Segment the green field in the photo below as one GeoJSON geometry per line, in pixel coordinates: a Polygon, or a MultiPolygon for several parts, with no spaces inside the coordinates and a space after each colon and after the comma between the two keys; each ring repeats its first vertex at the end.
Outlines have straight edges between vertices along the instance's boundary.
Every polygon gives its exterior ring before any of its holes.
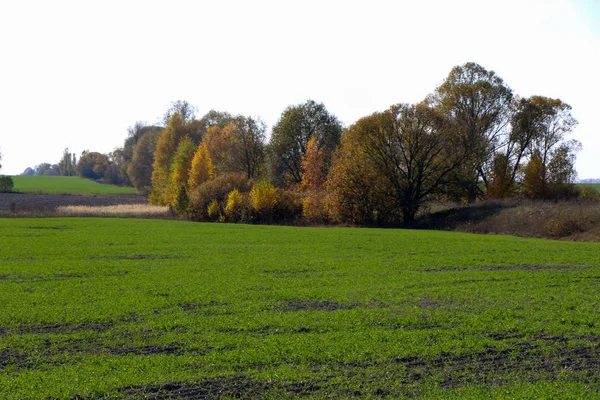
{"type": "Polygon", "coordinates": [[[600,184],[580,184],[581,187],[585,186],[590,187],[594,189],[599,192],[600,192],[600,184]]]}
{"type": "Polygon", "coordinates": [[[442,232],[345,228],[307,228],[190,223],[172,220],[66,219],[0,219],[0,398],[28,399],[51,398],[286,398],[305,396],[316,398],[541,398],[580,399],[600,397],[600,244],[551,241],[442,232]]]}
{"type": "Polygon", "coordinates": [[[98,183],[90,180],[77,177],[55,176],[14,176],[14,191],[18,192],[31,193],[66,194],[100,195],[123,194],[133,194],[137,193],[136,189],[129,187],[120,187],[112,185],[98,183]]]}

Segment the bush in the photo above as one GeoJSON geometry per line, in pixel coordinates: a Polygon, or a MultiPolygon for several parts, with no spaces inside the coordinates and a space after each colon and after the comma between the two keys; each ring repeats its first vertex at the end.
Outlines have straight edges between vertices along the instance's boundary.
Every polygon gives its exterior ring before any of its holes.
{"type": "Polygon", "coordinates": [[[209,181],[203,183],[189,194],[190,198],[190,211],[194,219],[203,220],[208,218],[207,210],[209,203],[215,200],[223,210],[226,204],[228,194],[235,189],[241,192],[248,192],[252,187],[253,181],[247,179],[246,175],[242,173],[228,173],[220,175],[209,181]]]}
{"type": "Polygon", "coordinates": [[[285,190],[277,190],[277,202],[274,211],[274,219],[280,222],[295,223],[302,216],[303,202],[303,194],[297,191],[285,190]]]}
{"type": "Polygon", "coordinates": [[[600,192],[596,190],[595,189],[594,187],[590,186],[582,186],[579,192],[578,199],[586,201],[599,202],[600,202],[600,192]]]}
{"type": "Polygon", "coordinates": [[[325,197],[323,193],[319,191],[313,191],[308,193],[304,200],[302,204],[302,212],[305,219],[309,222],[316,223],[320,223],[325,222],[326,218],[325,203],[325,197]]]}
{"type": "Polygon", "coordinates": [[[277,190],[269,181],[260,181],[254,185],[250,193],[250,198],[253,208],[260,217],[267,218],[272,217],[277,201],[277,190]]]}
{"type": "Polygon", "coordinates": [[[187,215],[189,210],[189,199],[184,185],[180,184],[176,195],[174,207],[175,211],[180,215],[187,215]]]}
{"type": "Polygon", "coordinates": [[[221,214],[221,209],[217,200],[212,200],[209,204],[207,208],[207,213],[209,218],[213,220],[216,220],[220,218],[221,214]]]}
{"type": "Polygon", "coordinates": [[[0,193],[5,193],[10,192],[13,190],[14,186],[14,182],[11,176],[0,176],[0,193]]]}
{"type": "Polygon", "coordinates": [[[246,223],[250,218],[250,208],[245,199],[243,194],[236,189],[234,189],[228,194],[227,201],[225,209],[225,215],[227,220],[235,222],[245,221],[246,223]]]}

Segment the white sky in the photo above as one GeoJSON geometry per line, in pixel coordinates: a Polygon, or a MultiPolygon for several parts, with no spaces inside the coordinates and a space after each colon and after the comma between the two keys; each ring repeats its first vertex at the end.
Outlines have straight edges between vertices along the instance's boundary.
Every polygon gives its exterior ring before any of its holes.
{"type": "Polygon", "coordinates": [[[512,0],[498,1],[478,0],[260,1],[59,1],[0,0],[0,148],[3,154],[3,174],[17,174],[42,162],[57,163],[66,147],[78,155],[84,150],[108,152],[122,145],[129,127],[137,121],[157,122],[173,100],[186,100],[197,107],[199,117],[211,109],[260,116],[271,128],[286,106],[312,99],[321,102],[347,126],[359,118],[399,102],[419,102],[442,82],[453,66],[473,61],[497,72],[519,96],[536,94],[559,98],[573,106],[573,115],[581,122],[573,136],[584,144],[576,165],[580,178],[600,178],[598,119],[600,83],[600,0],[512,0]]]}

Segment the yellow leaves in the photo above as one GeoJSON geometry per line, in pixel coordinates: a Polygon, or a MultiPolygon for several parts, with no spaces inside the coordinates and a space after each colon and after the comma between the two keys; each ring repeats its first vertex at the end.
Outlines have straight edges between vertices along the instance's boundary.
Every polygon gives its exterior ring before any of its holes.
{"type": "Polygon", "coordinates": [[[322,188],[324,183],[324,159],[323,152],[318,147],[316,139],[314,136],[308,141],[306,152],[302,158],[301,163],[303,172],[302,177],[301,188],[309,190],[318,190],[322,188]]]}
{"type": "Polygon", "coordinates": [[[210,157],[206,143],[202,142],[198,148],[193,158],[189,174],[188,185],[188,191],[193,191],[203,183],[213,179],[215,174],[215,167],[210,157]]]}
{"type": "Polygon", "coordinates": [[[236,221],[241,218],[244,206],[244,200],[243,196],[237,189],[233,189],[227,196],[227,201],[225,209],[225,215],[229,220],[236,221]]]}
{"type": "Polygon", "coordinates": [[[253,208],[259,215],[266,216],[272,214],[277,203],[277,195],[276,188],[272,184],[267,181],[260,181],[254,185],[250,193],[250,198],[253,208]]]}

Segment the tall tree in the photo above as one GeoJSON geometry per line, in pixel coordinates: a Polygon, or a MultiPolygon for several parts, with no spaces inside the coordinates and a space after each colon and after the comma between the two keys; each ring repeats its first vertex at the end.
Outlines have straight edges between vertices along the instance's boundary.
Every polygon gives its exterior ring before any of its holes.
{"type": "Polygon", "coordinates": [[[151,179],[152,183],[150,198],[151,203],[160,205],[165,204],[165,193],[168,183],[173,156],[182,138],[186,136],[186,122],[182,115],[175,113],[171,117],[167,125],[159,137],[154,155],[154,161],[151,179]]]}
{"type": "Polygon", "coordinates": [[[173,206],[175,206],[175,204],[180,186],[182,186],[187,190],[189,172],[191,167],[192,160],[196,151],[196,147],[188,136],[185,136],[180,142],[174,155],[173,162],[171,168],[166,196],[166,204],[173,206]]]}
{"type": "Polygon", "coordinates": [[[151,185],[152,168],[154,161],[154,153],[156,149],[157,142],[161,132],[153,130],[148,132],[147,132],[138,140],[133,149],[133,154],[132,159],[127,168],[127,175],[134,187],[142,193],[149,193],[151,185]]]}
{"type": "Polygon", "coordinates": [[[178,114],[183,120],[185,122],[191,121],[195,119],[196,108],[186,101],[179,100],[172,102],[170,107],[165,113],[163,117],[163,122],[166,127],[173,116],[173,115],[178,114]]]}
{"type": "Polygon", "coordinates": [[[470,156],[464,162],[462,168],[456,171],[462,171],[461,177],[467,199],[472,201],[483,194],[479,184],[480,179],[488,187],[488,176],[496,151],[506,145],[506,129],[511,115],[512,91],[494,71],[489,71],[478,64],[470,62],[453,68],[444,82],[435,91],[430,100],[439,110],[449,116],[460,139],[461,152],[468,151],[470,156]]]}
{"type": "Polygon", "coordinates": [[[110,163],[108,156],[97,152],[84,151],[81,156],[75,168],[77,173],[80,177],[94,180],[98,180],[102,179],[110,163]]]}
{"type": "Polygon", "coordinates": [[[200,185],[214,178],[215,171],[215,167],[211,159],[206,143],[202,142],[197,149],[192,160],[188,181],[188,191],[191,193],[195,191],[200,185]]]}
{"type": "Polygon", "coordinates": [[[412,223],[422,204],[452,180],[452,172],[464,161],[466,152],[456,151],[458,138],[450,128],[446,117],[425,103],[415,105],[402,104],[393,106],[385,112],[373,114],[369,123],[363,125],[364,151],[373,160],[379,172],[387,178],[389,190],[402,214],[404,223],[412,223]]]}
{"type": "Polygon", "coordinates": [[[65,148],[62,157],[58,164],[58,169],[59,175],[64,176],[72,176],[76,174],[74,161],[75,159],[75,154],[71,154],[68,148],[65,148]]]}
{"type": "Polygon", "coordinates": [[[319,148],[323,151],[326,171],[329,168],[332,154],[339,142],[342,130],[342,126],[336,117],[328,112],[323,104],[310,100],[306,103],[286,108],[282,114],[279,120],[273,128],[269,148],[271,154],[272,172],[276,181],[281,184],[287,181],[292,184],[299,184],[302,179],[302,171],[301,160],[305,153],[310,139],[315,136],[319,148]]]}

